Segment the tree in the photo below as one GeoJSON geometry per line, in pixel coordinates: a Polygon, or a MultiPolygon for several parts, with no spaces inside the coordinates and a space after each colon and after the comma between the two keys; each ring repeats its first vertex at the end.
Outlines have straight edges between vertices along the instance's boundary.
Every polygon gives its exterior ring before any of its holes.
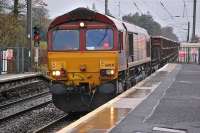
{"type": "Polygon", "coordinates": [[[0,13],[3,13],[5,7],[6,8],[7,7],[9,2],[6,0],[0,0],[0,13]]]}
{"type": "MultiPolygon", "coordinates": [[[[27,0],[13,0],[13,3],[9,3],[9,5],[10,7],[8,8],[12,9],[14,16],[18,17],[19,14],[24,11],[27,7],[27,0]]],[[[42,1],[44,0],[32,0],[32,3],[33,7],[37,5],[42,5],[42,6],[46,4],[42,1]]]]}
{"type": "Polygon", "coordinates": [[[36,7],[38,8],[33,8],[33,16],[32,14],[33,20],[32,18],[33,22],[33,27],[36,26],[40,28],[41,36],[41,40],[46,40],[46,36],[45,33],[47,32],[49,23],[50,23],[50,20],[48,19],[49,15],[48,16],[48,11],[47,9],[42,7],[43,8],[39,7],[36,7]]]}
{"type": "Polygon", "coordinates": [[[139,15],[139,13],[135,13],[134,15],[130,14],[125,16],[123,16],[123,20],[124,20],[139,26],[145,28],[151,36],[164,36],[173,40],[178,40],[177,36],[173,33],[173,28],[171,27],[164,27],[162,28],[160,24],[153,19],[153,18],[150,14],[150,13],[139,15]]]}
{"type": "Polygon", "coordinates": [[[139,13],[137,13],[133,15],[132,14],[126,15],[128,16],[123,16],[123,20],[124,20],[137,25],[146,29],[150,35],[157,35],[161,33],[161,25],[155,21],[154,21],[152,16],[149,14],[145,15],[147,14],[144,14],[140,16],[139,13]]]}
{"type": "MultiPolygon", "coordinates": [[[[0,43],[1,47],[14,46],[18,45],[19,46],[26,46],[27,42],[26,33],[26,18],[25,14],[21,14],[21,11],[25,9],[26,9],[26,0],[15,0],[11,1],[14,3],[8,2],[10,0],[0,0],[0,4],[4,4],[2,3],[3,1],[6,5],[7,9],[10,9],[10,12],[4,12],[6,13],[1,12],[0,17],[0,43]]],[[[47,32],[47,28],[49,24],[48,14],[48,10],[44,8],[34,8],[34,5],[33,7],[33,26],[37,25],[38,26],[41,28],[41,32],[43,36],[42,35],[42,40],[46,40],[46,38],[45,33],[47,32]]],[[[40,1],[42,0],[37,0],[37,2],[40,1]]]]}
{"type": "Polygon", "coordinates": [[[161,35],[165,37],[170,38],[170,39],[178,41],[178,40],[177,36],[173,33],[173,28],[169,26],[165,27],[164,26],[161,30],[161,35]]]}
{"type": "Polygon", "coordinates": [[[19,0],[14,0],[14,7],[13,12],[15,17],[18,17],[19,13],[19,0]]]}
{"type": "Polygon", "coordinates": [[[0,19],[0,45],[1,47],[21,45],[25,44],[26,40],[25,39],[26,34],[25,29],[23,26],[23,22],[16,19],[17,18],[10,14],[1,14],[0,19]]]}
{"type": "Polygon", "coordinates": [[[5,1],[1,0],[0,1],[0,14],[3,10],[3,4],[4,6],[3,2],[5,1]]]}

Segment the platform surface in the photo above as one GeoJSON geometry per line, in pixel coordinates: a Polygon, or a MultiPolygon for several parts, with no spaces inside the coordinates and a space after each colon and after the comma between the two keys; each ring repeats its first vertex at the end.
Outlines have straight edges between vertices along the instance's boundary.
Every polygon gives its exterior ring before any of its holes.
{"type": "MultiPolygon", "coordinates": [[[[168,64],[144,80],[140,82],[135,86],[129,89],[125,92],[112,100],[93,111],[87,115],[83,117],[59,131],[59,133],[74,133],[78,132],[83,133],[96,133],[113,132],[113,133],[117,132],[124,133],[128,132],[135,133],[144,133],[142,132],[137,132],[137,128],[135,131],[135,126],[140,127],[136,124],[140,124],[145,120],[145,122],[149,120],[150,114],[154,114],[155,108],[158,104],[161,97],[165,94],[165,90],[170,87],[173,83],[178,72],[183,68],[186,69],[180,65],[176,64],[168,64]],[[152,96],[156,98],[151,99],[152,96]],[[137,114],[132,114],[135,113],[137,114]]],[[[143,129],[142,124],[140,128],[143,129]]],[[[185,80],[180,82],[186,82],[185,80]]],[[[169,107],[166,108],[169,109],[169,107]]],[[[193,72],[188,72],[191,73],[193,72]]]]}
{"type": "Polygon", "coordinates": [[[185,64],[183,65],[178,65],[174,71],[158,86],[155,91],[134,110],[130,112],[126,118],[125,118],[118,124],[109,131],[112,133],[200,133],[200,65],[185,64]]]}
{"type": "Polygon", "coordinates": [[[35,76],[40,75],[38,73],[28,72],[29,73],[17,74],[6,74],[0,75],[0,83],[1,83],[14,80],[26,78],[35,76]]]}

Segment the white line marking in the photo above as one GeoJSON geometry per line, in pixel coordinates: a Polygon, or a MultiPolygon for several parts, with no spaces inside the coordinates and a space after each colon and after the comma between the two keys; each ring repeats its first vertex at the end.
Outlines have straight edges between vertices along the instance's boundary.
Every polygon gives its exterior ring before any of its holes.
{"type": "Polygon", "coordinates": [[[160,131],[165,132],[178,133],[186,133],[186,131],[174,129],[166,128],[159,127],[155,127],[154,126],[153,131],[160,131]]]}
{"type": "Polygon", "coordinates": [[[185,71],[183,72],[194,73],[199,73],[200,71],[185,71]]]}
{"type": "Polygon", "coordinates": [[[166,71],[169,65],[170,64],[167,64],[161,68],[157,70],[158,72],[162,71],[166,71]]]}
{"type": "MultiPolygon", "coordinates": [[[[152,116],[156,109],[160,103],[161,99],[164,99],[162,98],[166,95],[166,91],[171,87],[171,85],[175,82],[176,78],[173,78],[173,80],[170,84],[166,89],[165,91],[164,89],[164,92],[160,98],[157,102],[155,106],[153,108],[151,112],[148,116],[144,118],[143,123],[152,116]]],[[[161,85],[161,82],[160,83],[161,85]]]]}
{"type": "Polygon", "coordinates": [[[188,81],[178,81],[176,82],[188,84],[194,84],[192,82],[188,81]]]}
{"type": "Polygon", "coordinates": [[[151,87],[138,87],[135,89],[141,90],[139,89],[144,90],[151,90],[153,88],[151,87]]]}

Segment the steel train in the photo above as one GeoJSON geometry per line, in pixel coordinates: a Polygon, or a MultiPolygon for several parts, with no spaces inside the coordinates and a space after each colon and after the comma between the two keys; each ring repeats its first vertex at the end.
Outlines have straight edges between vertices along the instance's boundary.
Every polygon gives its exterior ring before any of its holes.
{"type": "MultiPolygon", "coordinates": [[[[50,24],[48,32],[48,72],[51,82],[50,90],[52,94],[53,103],[54,103],[56,107],[66,112],[79,112],[91,110],[99,106],[127,89],[138,81],[151,74],[152,68],[156,70],[156,65],[163,65],[164,64],[159,64],[166,54],[170,54],[171,50],[165,53],[165,48],[161,48],[165,44],[160,45],[160,47],[165,54],[157,58],[157,55],[151,57],[151,52],[158,51],[156,43],[156,48],[154,48],[154,44],[151,44],[151,38],[146,30],[135,25],[115,19],[115,18],[98,13],[85,8],[79,8],[58,17],[50,24]],[[152,58],[155,59],[156,64],[152,67],[152,58]]],[[[169,56],[164,63],[172,58],[177,58],[169,56]]],[[[173,47],[178,47],[178,45],[173,45],[173,47]]]]}
{"type": "Polygon", "coordinates": [[[152,36],[151,39],[151,69],[154,70],[155,70],[165,65],[166,63],[171,62],[176,62],[178,58],[178,48],[180,47],[180,43],[176,41],[171,40],[165,37],[159,36],[152,36]]]}

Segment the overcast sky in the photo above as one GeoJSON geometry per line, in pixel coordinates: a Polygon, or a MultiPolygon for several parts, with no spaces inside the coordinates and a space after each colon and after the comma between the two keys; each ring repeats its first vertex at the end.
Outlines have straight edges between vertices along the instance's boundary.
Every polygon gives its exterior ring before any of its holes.
{"type": "MultiPolygon", "coordinates": [[[[119,18],[125,15],[131,13],[139,12],[144,14],[148,12],[153,16],[155,20],[161,24],[163,26],[171,26],[173,27],[175,32],[181,41],[182,40],[186,40],[187,34],[187,22],[190,21],[191,25],[191,30],[192,28],[192,16],[193,0],[108,0],[109,2],[109,6],[108,6],[111,13],[112,14],[117,18],[119,18]],[[165,10],[161,5],[160,1],[162,2],[165,8],[165,10]],[[186,7],[184,9],[184,3],[183,1],[187,2],[186,3],[186,7]],[[174,16],[181,16],[179,17],[172,17],[174,16]],[[120,3],[120,10],[119,7],[119,1],[120,3]],[[135,5],[134,3],[136,3],[136,7],[135,5]],[[120,17],[119,16],[120,13],[120,17]]],[[[92,8],[92,4],[95,3],[96,8],[98,12],[103,13],[104,13],[104,1],[106,0],[46,0],[48,5],[47,7],[49,11],[49,14],[51,18],[55,18],[56,16],[61,15],[65,13],[78,7],[88,7],[92,8]]],[[[197,33],[200,37],[200,14],[198,13],[200,10],[200,1],[198,1],[197,6],[197,22],[196,35],[197,33]]]]}

